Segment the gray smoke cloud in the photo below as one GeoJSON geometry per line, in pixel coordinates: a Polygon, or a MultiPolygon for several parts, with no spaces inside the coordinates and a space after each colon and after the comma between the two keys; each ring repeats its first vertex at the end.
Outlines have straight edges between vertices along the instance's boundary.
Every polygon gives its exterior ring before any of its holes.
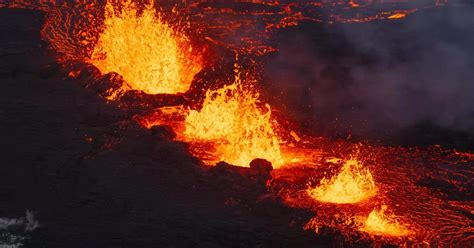
{"type": "Polygon", "coordinates": [[[281,35],[279,42],[280,52],[267,63],[265,78],[268,90],[275,95],[286,104],[283,108],[299,122],[307,124],[309,130],[317,134],[346,135],[350,133],[361,137],[372,138],[395,134],[401,130],[424,123],[452,130],[474,133],[474,17],[474,6],[468,5],[461,7],[449,7],[421,11],[403,20],[380,21],[358,24],[329,25],[319,28],[306,28],[296,29],[287,34],[281,35]]]}

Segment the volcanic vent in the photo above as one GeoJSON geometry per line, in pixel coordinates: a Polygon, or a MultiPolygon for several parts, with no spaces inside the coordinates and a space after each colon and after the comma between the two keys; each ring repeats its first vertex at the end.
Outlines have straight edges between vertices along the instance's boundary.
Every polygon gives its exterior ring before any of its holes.
{"type": "MultiPolygon", "coordinates": [[[[4,132],[13,145],[5,148],[5,157],[9,159],[4,173],[13,175],[19,182],[5,181],[2,185],[10,202],[1,205],[0,212],[35,210],[42,225],[30,232],[21,232],[23,245],[55,247],[170,246],[238,247],[243,246],[275,247],[354,246],[472,246],[474,240],[472,183],[474,156],[469,138],[442,143],[446,129],[450,141],[459,136],[472,137],[472,94],[465,82],[472,80],[472,51],[468,49],[473,34],[459,37],[474,21],[466,11],[474,9],[470,3],[441,1],[177,1],[116,1],[108,0],[83,3],[64,1],[10,1],[0,4],[7,25],[0,31],[14,34],[2,41],[2,55],[15,63],[4,63],[1,75],[8,82],[5,90],[7,125],[17,136],[4,132]],[[384,133],[402,133],[412,140],[425,135],[414,132],[422,125],[436,125],[439,136],[416,143],[384,133]],[[432,63],[434,55],[452,54],[454,67],[444,61],[432,63]],[[456,88],[438,84],[437,78],[445,79],[451,75],[456,88]],[[35,36],[27,50],[20,42],[26,33],[35,36]],[[22,22],[39,23],[35,31],[22,26],[22,22]],[[440,38],[438,26],[453,36],[440,38]],[[439,107],[439,116],[430,113],[430,105],[439,107]],[[16,87],[32,91],[15,94],[16,87]],[[424,87],[427,78],[434,82],[432,87],[424,87]],[[451,98],[449,102],[439,100],[440,95],[451,98]],[[24,156],[13,150],[21,146],[24,156]]],[[[1,229],[0,245],[14,243],[17,230],[1,229]]]]}

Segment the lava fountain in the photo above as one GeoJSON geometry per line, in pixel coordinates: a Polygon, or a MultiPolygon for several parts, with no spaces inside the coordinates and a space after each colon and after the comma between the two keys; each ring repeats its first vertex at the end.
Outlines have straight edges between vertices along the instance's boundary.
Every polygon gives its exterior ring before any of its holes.
{"type": "Polygon", "coordinates": [[[236,68],[236,75],[233,83],[220,89],[207,91],[202,109],[198,110],[191,110],[185,121],[185,130],[184,134],[190,141],[210,141],[216,146],[216,156],[219,161],[224,161],[233,164],[244,166],[248,166],[249,162],[256,158],[261,158],[269,160],[276,167],[280,166],[283,160],[280,150],[279,139],[275,131],[276,122],[272,119],[270,106],[261,102],[259,96],[254,87],[255,81],[249,79],[243,80],[240,72],[236,68]]]}
{"type": "Polygon", "coordinates": [[[99,36],[98,41],[94,48],[89,62],[96,66],[104,74],[112,71],[120,73],[131,89],[138,90],[151,94],[166,93],[170,94],[184,92],[188,90],[195,74],[202,69],[201,58],[194,51],[187,36],[164,21],[162,15],[155,10],[153,1],[146,5],[140,13],[137,4],[128,1],[119,6],[114,6],[109,0],[105,6],[105,16],[103,32],[99,36]]]}
{"type": "MultiPolygon", "coordinates": [[[[298,155],[293,164],[273,171],[272,180],[267,182],[269,189],[279,195],[288,206],[309,209],[315,214],[303,228],[323,234],[325,227],[336,230],[349,239],[364,233],[375,241],[382,237],[395,237],[405,244],[442,246],[447,245],[463,247],[474,243],[472,183],[474,156],[470,153],[445,150],[440,147],[433,150],[413,148],[365,146],[364,150],[377,155],[377,166],[366,167],[358,155],[343,159],[333,159],[342,155],[337,151],[353,145],[346,142],[334,141],[318,137],[302,137],[290,132],[295,141],[290,151],[298,155]],[[339,165],[341,169],[335,176],[323,178],[317,187],[307,188],[306,182],[312,178],[322,178],[328,163],[339,165]],[[396,209],[398,216],[392,214],[391,209],[396,209]],[[409,226],[404,224],[409,219],[409,226]]],[[[153,2],[144,5],[127,1],[109,1],[104,5],[85,1],[12,1],[0,3],[0,7],[31,8],[47,12],[45,23],[41,32],[42,38],[66,58],[57,60],[88,62],[96,66],[102,73],[117,72],[127,82],[123,90],[132,89],[151,94],[184,92],[188,90],[195,74],[201,70],[204,60],[191,42],[181,24],[172,24],[165,12],[155,10],[153,2]]],[[[177,134],[176,138],[211,154],[213,162],[222,161],[246,167],[254,158],[268,159],[275,168],[287,163],[286,146],[280,139],[281,131],[273,117],[271,107],[260,100],[255,80],[237,70],[233,83],[217,90],[208,90],[201,110],[189,110],[189,104],[163,107],[142,118],[136,118],[145,128],[160,125],[171,126],[177,134]]],[[[271,41],[276,30],[311,23],[355,23],[404,18],[420,10],[433,7],[434,3],[407,4],[366,1],[348,1],[351,8],[331,0],[322,3],[315,1],[296,1],[281,4],[277,1],[252,1],[259,5],[237,5],[232,2],[194,1],[179,10],[190,16],[190,24],[201,29],[202,38],[214,46],[258,56],[279,51],[271,41]],[[243,10],[247,6],[257,6],[243,10]]],[[[137,98],[144,113],[148,114],[147,103],[160,97],[137,98]]],[[[206,157],[194,154],[207,164],[206,157]]],[[[436,5],[444,5],[444,1],[436,1],[436,5]]],[[[121,106],[127,105],[118,99],[121,106]]]]}
{"type": "Polygon", "coordinates": [[[373,235],[388,236],[405,236],[410,234],[410,232],[405,225],[403,225],[397,220],[395,215],[388,211],[388,207],[386,205],[382,205],[379,209],[374,209],[368,216],[360,230],[368,233],[373,235]]]}
{"type": "Polygon", "coordinates": [[[374,196],[376,192],[376,187],[371,173],[360,161],[355,158],[349,158],[351,159],[345,160],[341,171],[335,176],[331,178],[324,178],[320,181],[320,185],[317,187],[308,189],[307,192],[311,197],[321,202],[340,203],[340,204],[347,203],[356,203],[374,196]]]}

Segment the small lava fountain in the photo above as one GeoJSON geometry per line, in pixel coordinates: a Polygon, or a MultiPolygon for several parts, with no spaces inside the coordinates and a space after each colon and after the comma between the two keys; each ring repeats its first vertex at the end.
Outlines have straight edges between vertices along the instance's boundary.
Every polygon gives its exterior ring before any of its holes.
{"type": "MultiPolygon", "coordinates": [[[[386,243],[423,245],[427,244],[466,247],[474,242],[473,227],[474,203],[472,193],[474,155],[468,152],[446,150],[440,147],[430,149],[360,146],[366,154],[374,154],[373,163],[358,153],[347,156],[346,148],[354,146],[348,141],[335,141],[321,137],[299,136],[288,127],[278,125],[272,113],[272,107],[261,100],[258,82],[243,68],[236,66],[234,72],[232,83],[219,89],[213,84],[229,72],[221,67],[206,68],[209,77],[204,77],[199,92],[206,92],[202,107],[198,109],[190,109],[194,102],[203,99],[191,99],[194,94],[180,94],[188,91],[195,75],[208,64],[209,59],[202,56],[180,24],[171,24],[164,11],[156,10],[153,1],[143,4],[130,1],[98,1],[69,1],[63,4],[56,1],[11,1],[7,4],[0,2],[0,7],[39,9],[47,13],[41,35],[63,58],[58,57],[58,62],[72,62],[89,63],[97,67],[97,93],[103,86],[100,74],[115,72],[126,82],[119,91],[136,90],[151,94],[173,94],[174,101],[167,102],[163,95],[143,95],[121,99],[111,95],[117,105],[136,115],[136,119],[143,127],[170,126],[176,134],[159,142],[168,142],[172,139],[188,143],[190,152],[203,162],[210,165],[220,161],[246,167],[253,159],[262,158],[270,161],[275,169],[266,185],[271,194],[278,195],[287,206],[311,211],[314,215],[303,228],[321,234],[327,229],[336,230],[350,241],[362,235],[375,241],[389,237],[402,240],[386,243]],[[339,172],[332,177],[324,174],[335,165],[341,166],[339,172]],[[317,186],[308,188],[307,182],[315,178],[322,178],[317,186]],[[283,142],[285,134],[295,142],[283,142]],[[287,149],[294,157],[286,156],[287,149]]],[[[278,29],[307,25],[357,23],[381,20],[394,21],[405,18],[420,10],[443,5],[448,1],[426,1],[417,5],[401,4],[406,1],[342,1],[329,0],[325,1],[191,1],[175,1],[184,3],[178,14],[188,14],[190,24],[200,31],[201,39],[217,48],[216,56],[247,56],[258,62],[279,51],[271,39],[278,29]]],[[[85,78],[77,77],[81,84],[90,86],[85,78]]]]}
{"type": "Polygon", "coordinates": [[[345,161],[341,171],[335,176],[331,178],[324,178],[320,181],[320,185],[315,188],[308,189],[308,194],[313,198],[321,202],[340,203],[356,203],[368,199],[376,194],[376,188],[374,180],[368,168],[365,168],[361,162],[355,158],[352,158],[345,161]]]}
{"type": "Polygon", "coordinates": [[[410,234],[409,230],[406,226],[401,224],[397,219],[397,218],[394,214],[389,212],[387,205],[382,205],[380,209],[374,209],[368,216],[360,230],[368,233],[374,235],[400,236],[405,236],[410,234]]]}
{"type": "Polygon", "coordinates": [[[236,73],[235,80],[232,84],[217,90],[211,90],[207,92],[202,109],[198,110],[191,110],[185,121],[186,129],[184,134],[190,141],[210,141],[214,143],[216,147],[218,160],[242,166],[248,166],[249,162],[256,158],[262,158],[271,161],[274,166],[278,166],[282,164],[282,156],[280,151],[279,140],[274,128],[276,124],[272,118],[270,105],[262,103],[259,99],[259,95],[255,90],[254,86],[255,82],[251,80],[243,80],[240,72],[236,69],[236,73]]]}

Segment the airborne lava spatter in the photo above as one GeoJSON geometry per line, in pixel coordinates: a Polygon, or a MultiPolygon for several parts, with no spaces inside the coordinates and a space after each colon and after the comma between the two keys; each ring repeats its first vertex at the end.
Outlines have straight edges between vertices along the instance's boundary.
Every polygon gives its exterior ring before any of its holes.
{"type": "MultiPolygon", "coordinates": [[[[370,159],[371,171],[377,190],[376,194],[367,200],[353,204],[335,204],[316,200],[308,195],[306,182],[314,177],[319,177],[322,173],[318,168],[327,166],[329,159],[338,161],[333,159],[336,154],[321,154],[328,159],[320,159],[320,164],[305,168],[295,167],[286,168],[273,174],[272,188],[279,193],[288,205],[299,208],[311,209],[315,213],[314,217],[307,222],[305,229],[320,233],[323,227],[339,231],[344,235],[357,237],[362,234],[368,239],[384,243],[403,244],[407,242],[414,244],[471,244],[474,240],[474,236],[470,234],[474,223],[469,217],[469,213],[473,212],[473,203],[466,192],[466,188],[472,188],[471,177],[474,173],[472,167],[474,160],[468,155],[454,151],[447,151],[439,148],[426,150],[399,148],[387,148],[359,146],[364,155],[370,153],[374,160],[370,159]],[[430,182],[435,179],[451,186],[442,188],[450,191],[444,192],[436,188],[436,183],[430,182]],[[451,195],[465,195],[460,199],[446,199],[451,195]],[[425,179],[432,184],[426,185],[425,179]],[[390,213],[393,209],[397,216],[390,213]]],[[[340,147],[340,144],[334,143],[325,145],[340,147]]]]}
{"type": "MultiPolygon", "coordinates": [[[[304,159],[295,159],[294,167],[274,170],[272,185],[289,206],[309,208],[317,215],[304,227],[311,230],[326,227],[338,230],[344,235],[364,233],[370,236],[389,236],[404,237],[420,230],[420,238],[413,243],[454,244],[470,244],[474,242],[472,219],[469,214],[474,212],[473,203],[467,192],[472,186],[472,181],[474,158],[472,154],[455,152],[446,158],[443,154],[399,148],[365,148],[378,151],[382,154],[376,166],[371,165],[370,171],[357,159],[343,157],[342,170],[332,178],[324,178],[318,187],[308,190],[306,184],[309,178],[323,176],[317,168],[341,161],[323,159],[339,155],[326,154],[336,142],[326,141],[325,146],[311,150],[315,140],[307,141],[296,136],[295,154],[307,154],[314,150],[309,167],[304,159]],[[410,229],[405,226],[403,220],[409,219],[410,229]],[[395,217],[387,211],[394,210],[399,216],[395,217]]],[[[98,17],[103,6],[99,4],[82,4],[80,8],[70,6],[64,9],[48,9],[56,3],[52,1],[38,9],[49,10],[43,35],[52,47],[74,59],[92,63],[104,73],[115,71],[122,75],[131,88],[151,93],[173,93],[186,91],[194,75],[202,66],[187,37],[177,28],[166,23],[149,3],[142,11],[129,1],[120,7],[108,2],[105,8],[105,18],[102,30],[92,24],[103,25],[98,17]],[[72,16],[73,11],[81,12],[72,16]],[[95,21],[83,21],[89,18],[95,21]]],[[[177,139],[192,143],[207,142],[215,149],[215,160],[222,160],[244,166],[257,157],[272,161],[276,168],[285,163],[281,150],[285,149],[277,136],[270,107],[260,102],[257,88],[243,86],[251,84],[237,74],[235,82],[221,89],[208,91],[203,108],[199,110],[189,110],[185,108],[163,108],[146,118],[138,121],[145,126],[176,124],[184,126],[182,130],[173,130],[186,135],[177,139]]],[[[402,3],[383,11],[366,7],[379,4],[372,1],[349,1],[353,8],[346,8],[347,1],[301,2],[286,4],[275,1],[259,1],[258,8],[243,11],[238,9],[244,5],[229,6],[208,1],[197,2],[186,9],[194,14],[194,25],[207,27],[206,39],[228,48],[242,48],[245,52],[258,55],[278,51],[264,42],[272,30],[299,25],[300,21],[329,22],[365,22],[374,20],[403,18],[419,10],[408,5],[404,9],[402,3]],[[330,16],[322,17],[318,11],[322,8],[330,9],[330,16]]],[[[29,2],[19,1],[16,6],[29,6],[29,2]]],[[[208,146],[200,146],[203,151],[208,146]]]]}
{"type": "Polygon", "coordinates": [[[376,188],[374,180],[369,170],[363,166],[363,164],[355,158],[352,158],[345,161],[341,170],[337,175],[332,178],[323,178],[321,181],[319,186],[308,190],[309,195],[319,201],[335,203],[356,203],[372,197],[376,192],[376,188]]]}
{"type": "Polygon", "coordinates": [[[399,222],[394,214],[390,213],[386,205],[381,205],[380,209],[376,209],[372,210],[366,219],[363,223],[363,225],[359,230],[375,235],[403,236],[410,234],[410,232],[407,227],[403,225],[399,222]]]}
{"type": "Polygon", "coordinates": [[[275,130],[275,124],[271,114],[271,109],[269,105],[260,103],[259,95],[256,91],[254,81],[249,79],[243,81],[241,72],[236,69],[235,81],[231,84],[220,89],[207,91],[202,110],[191,110],[185,121],[186,128],[184,135],[191,141],[209,141],[215,144],[217,152],[217,160],[224,161],[235,165],[246,166],[255,158],[262,158],[271,161],[273,165],[277,167],[283,164],[279,142],[280,142],[275,130]]]}
{"type": "Polygon", "coordinates": [[[187,91],[195,74],[202,69],[200,58],[193,51],[188,37],[165,22],[160,14],[155,11],[153,1],[146,6],[140,14],[137,5],[132,2],[128,1],[117,7],[108,1],[105,7],[105,15],[104,28],[93,51],[90,62],[99,68],[102,73],[116,72],[123,76],[124,80],[130,85],[131,89],[140,90],[150,94],[165,93],[177,93],[187,91]]]}

